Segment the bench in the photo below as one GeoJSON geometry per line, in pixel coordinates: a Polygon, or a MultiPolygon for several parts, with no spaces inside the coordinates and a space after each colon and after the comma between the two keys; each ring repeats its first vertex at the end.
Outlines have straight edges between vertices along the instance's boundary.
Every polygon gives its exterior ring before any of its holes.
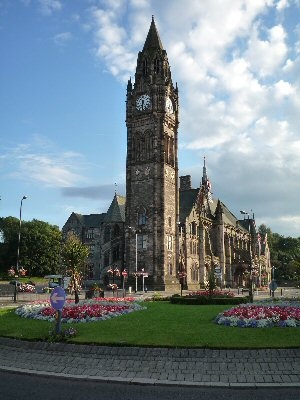
{"type": "Polygon", "coordinates": [[[6,284],[8,285],[0,285],[0,298],[10,298],[14,299],[15,291],[15,286],[10,284],[6,284]]]}

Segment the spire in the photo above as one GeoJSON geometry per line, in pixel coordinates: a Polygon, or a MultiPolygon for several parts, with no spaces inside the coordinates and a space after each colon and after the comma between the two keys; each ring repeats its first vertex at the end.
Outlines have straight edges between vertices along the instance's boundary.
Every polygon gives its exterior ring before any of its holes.
{"type": "Polygon", "coordinates": [[[204,156],[203,174],[202,179],[201,190],[206,194],[208,202],[213,202],[211,190],[211,184],[209,179],[207,175],[206,165],[205,161],[206,161],[204,156]]]}
{"type": "Polygon", "coordinates": [[[163,50],[163,46],[156,27],[154,20],[154,16],[152,16],[152,19],[149,31],[143,48],[143,51],[148,50],[156,50],[158,49],[163,50]]]}
{"type": "Polygon", "coordinates": [[[202,185],[206,185],[206,184],[208,180],[206,166],[205,160],[205,156],[204,157],[203,173],[202,180],[202,185]]]}

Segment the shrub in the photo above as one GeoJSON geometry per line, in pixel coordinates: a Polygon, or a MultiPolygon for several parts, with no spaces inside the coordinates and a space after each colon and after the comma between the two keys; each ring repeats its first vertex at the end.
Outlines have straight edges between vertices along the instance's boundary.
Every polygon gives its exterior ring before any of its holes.
{"type": "Polygon", "coordinates": [[[173,295],[169,301],[173,304],[197,305],[235,305],[243,303],[247,303],[250,299],[247,297],[217,297],[199,296],[191,297],[193,296],[175,297],[173,295]]]}

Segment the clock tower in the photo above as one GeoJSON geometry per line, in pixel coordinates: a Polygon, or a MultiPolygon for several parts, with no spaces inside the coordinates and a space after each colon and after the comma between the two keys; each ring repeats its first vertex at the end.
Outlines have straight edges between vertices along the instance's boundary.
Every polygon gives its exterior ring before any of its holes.
{"type": "Polygon", "coordinates": [[[138,55],[134,84],[129,80],[127,88],[126,114],[127,136],[126,185],[126,267],[130,275],[142,271],[149,275],[145,282],[157,289],[163,290],[178,283],[177,277],[178,239],[177,225],[178,217],[178,160],[177,156],[178,140],[178,88],[173,86],[167,54],[162,45],[153,17],[143,49],[138,55]]]}

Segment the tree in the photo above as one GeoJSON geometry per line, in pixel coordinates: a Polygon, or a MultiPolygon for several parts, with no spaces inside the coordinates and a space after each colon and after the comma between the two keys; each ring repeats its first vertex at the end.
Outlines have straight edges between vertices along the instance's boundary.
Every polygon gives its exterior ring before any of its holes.
{"type": "Polygon", "coordinates": [[[24,223],[22,229],[22,252],[20,252],[22,261],[32,275],[42,276],[48,274],[55,274],[59,272],[60,268],[60,252],[62,236],[57,226],[54,226],[42,221],[34,220],[24,223]]]}
{"type": "Polygon", "coordinates": [[[11,217],[2,218],[0,220],[0,230],[1,234],[0,253],[0,270],[5,271],[5,272],[12,266],[16,265],[18,237],[19,221],[17,218],[11,217]]]}
{"type": "MultiPolygon", "coordinates": [[[[35,219],[29,222],[23,221],[21,229],[20,256],[19,265],[24,267],[28,270],[30,275],[42,276],[46,274],[53,274],[58,272],[60,267],[60,249],[62,236],[58,227],[35,219]]],[[[19,223],[19,219],[12,217],[0,218],[0,230],[2,238],[0,245],[0,270],[5,272],[11,267],[16,265],[18,240],[19,223]]]]}
{"type": "Polygon", "coordinates": [[[73,292],[74,290],[75,298],[75,303],[79,303],[79,290],[81,282],[81,278],[85,260],[86,260],[89,254],[89,250],[88,247],[81,243],[78,237],[73,234],[69,234],[66,239],[62,246],[62,261],[67,273],[71,274],[71,278],[69,286],[73,292]]]}
{"type": "Polygon", "coordinates": [[[275,279],[278,281],[283,280],[287,280],[300,281],[300,238],[285,237],[277,233],[272,233],[271,229],[263,224],[257,229],[263,238],[267,233],[268,240],[268,244],[270,249],[271,261],[271,265],[275,267],[275,279]]]}

